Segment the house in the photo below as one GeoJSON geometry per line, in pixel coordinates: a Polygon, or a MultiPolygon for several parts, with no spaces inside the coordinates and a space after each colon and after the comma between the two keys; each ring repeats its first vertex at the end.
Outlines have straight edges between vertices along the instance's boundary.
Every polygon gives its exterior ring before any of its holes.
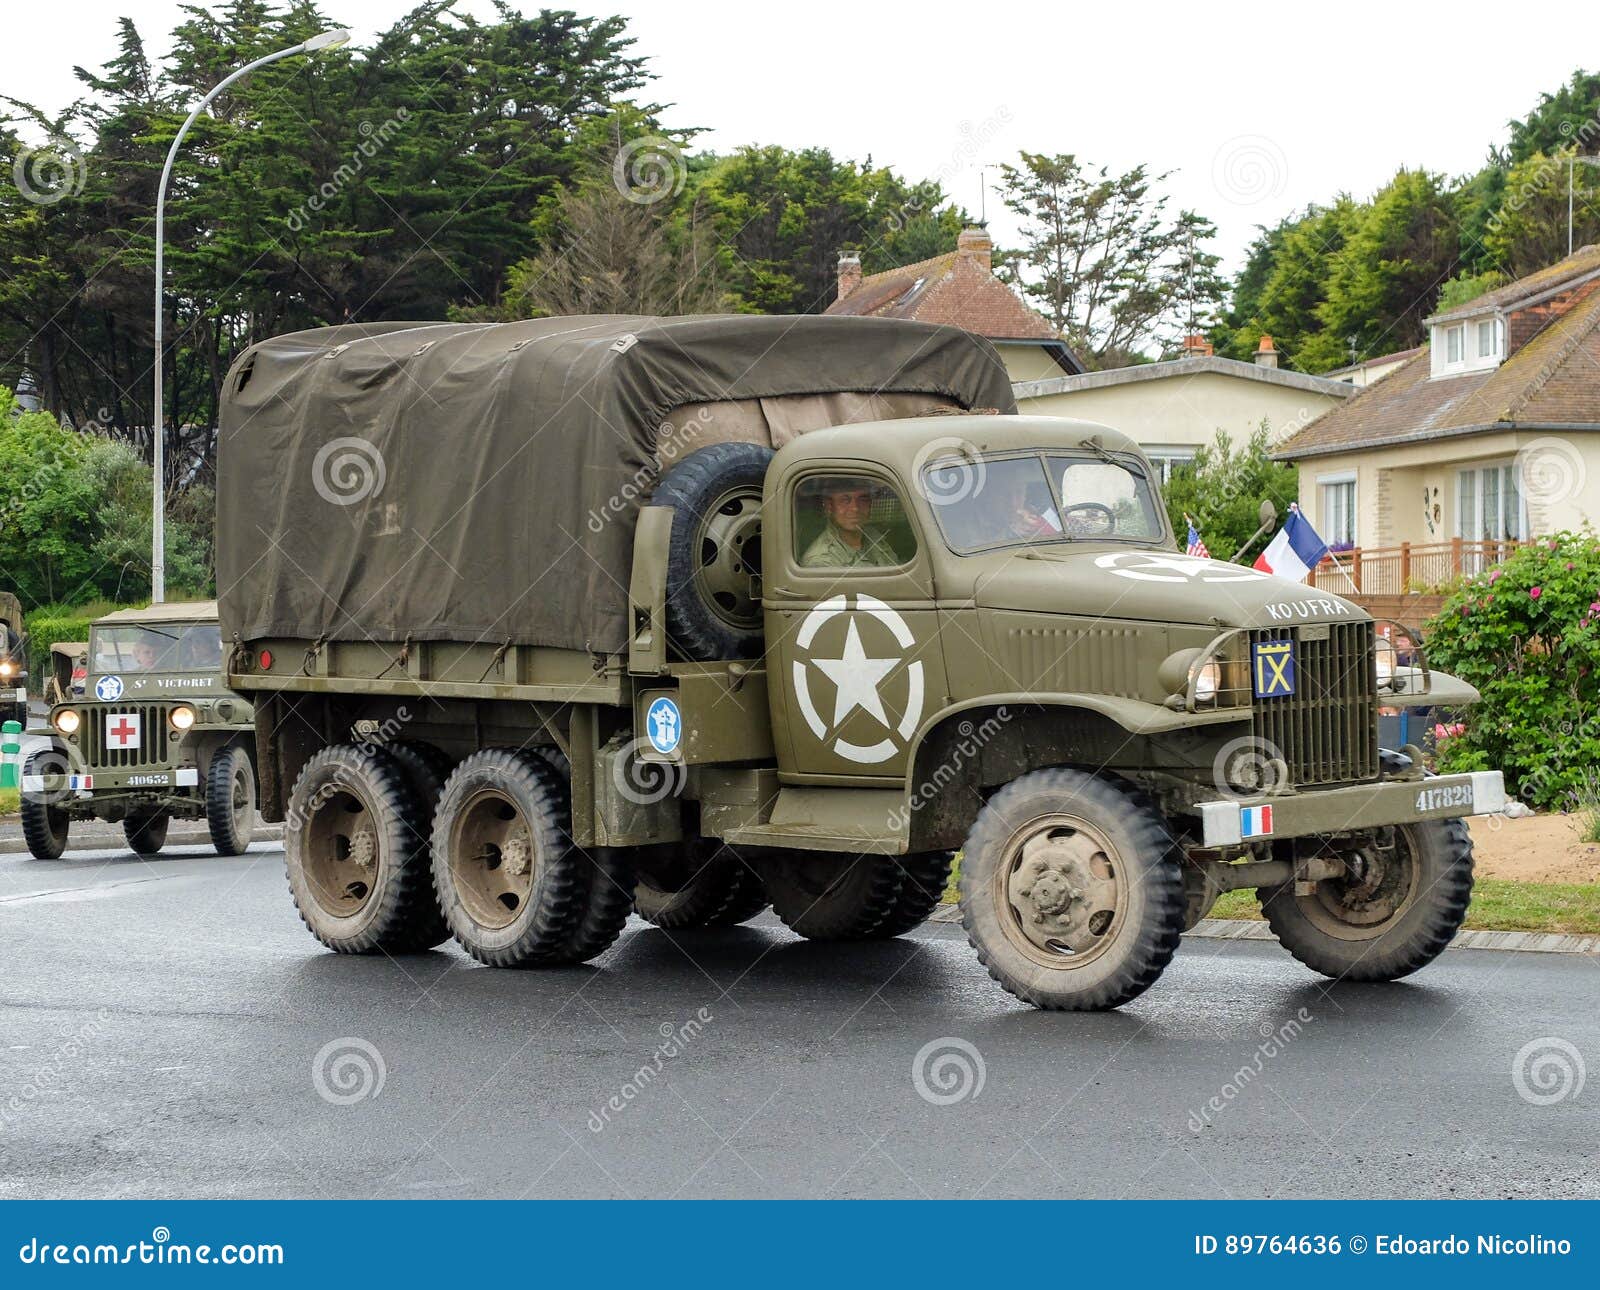
{"type": "Polygon", "coordinates": [[[1192,460],[1198,448],[1211,442],[1219,429],[1226,431],[1237,445],[1244,442],[1266,421],[1270,438],[1279,442],[1350,398],[1354,391],[1350,384],[1282,369],[1270,336],[1263,336],[1252,363],[1218,357],[1203,336],[1191,335],[1184,340],[1179,358],[1117,369],[1017,383],[1014,387],[1020,412],[1073,417],[1104,423],[1135,437],[1166,480],[1174,467],[1192,460]]]}
{"type": "MultiPolygon", "coordinates": [[[[1600,246],[1587,246],[1554,265],[1427,319],[1431,340],[1404,363],[1283,443],[1274,455],[1299,465],[1300,506],[1324,538],[1334,544],[1386,549],[1455,542],[1454,573],[1500,557],[1500,543],[1600,523],[1600,246]],[[1461,563],[1461,543],[1473,544],[1477,562],[1461,563]]],[[[1408,560],[1409,582],[1425,581],[1408,560]]]]}
{"type": "Polygon", "coordinates": [[[959,326],[993,342],[1015,381],[1035,380],[1045,375],[1082,373],[1083,365],[1047,321],[1028,306],[992,272],[993,243],[985,229],[970,226],[959,234],[956,250],[923,261],[863,277],[859,255],[845,252],[838,260],[838,298],[823,312],[832,315],[888,317],[959,326]]]}
{"type": "Polygon", "coordinates": [[[1375,357],[1324,373],[1327,378],[1341,381],[1359,388],[1369,385],[1398,369],[1422,351],[1422,346],[1417,346],[1409,349],[1375,357]]]}

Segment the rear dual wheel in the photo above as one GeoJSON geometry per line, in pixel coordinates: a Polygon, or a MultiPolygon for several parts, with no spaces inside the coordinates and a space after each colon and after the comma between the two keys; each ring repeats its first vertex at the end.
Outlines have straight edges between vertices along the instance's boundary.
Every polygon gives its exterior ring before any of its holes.
{"type": "Polygon", "coordinates": [[[686,882],[676,890],[659,889],[640,881],[635,890],[634,909],[641,917],[664,930],[727,927],[742,923],[766,909],[769,897],[761,877],[737,853],[712,839],[700,844],[712,852],[686,882]]]}
{"type": "Polygon", "coordinates": [[[472,755],[458,766],[445,785],[434,824],[433,876],[443,913],[456,940],[472,957],[492,966],[511,967],[581,962],[602,953],[619,935],[634,897],[631,868],[612,856],[592,856],[575,845],[570,837],[570,798],[567,779],[555,765],[533,752],[491,748],[472,755]]]}

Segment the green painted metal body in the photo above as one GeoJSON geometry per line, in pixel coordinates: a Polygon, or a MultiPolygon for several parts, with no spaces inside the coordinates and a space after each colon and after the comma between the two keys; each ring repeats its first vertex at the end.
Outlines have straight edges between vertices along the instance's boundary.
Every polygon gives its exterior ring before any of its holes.
{"type": "Polygon", "coordinates": [[[1388,791],[1377,744],[1378,708],[1475,702],[1471,686],[1420,666],[1380,692],[1375,622],[1356,604],[1301,584],[1181,553],[1162,513],[1156,536],[1033,541],[967,555],[947,543],[920,473],[942,462],[996,461],[1047,453],[1129,467],[1154,479],[1138,445],[1104,426],[1037,416],[960,416],[842,426],[799,435],[774,455],[763,495],[761,600],[767,648],[761,660],[683,664],[670,655],[665,624],[666,552],[672,512],[648,506],[638,512],[632,569],[614,571],[629,588],[631,635],[625,652],[599,655],[495,641],[487,626],[483,643],[241,640],[226,683],[255,701],[265,816],[279,819],[297,768],[320,744],[348,739],[360,723],[435,744],[457,757],[492,744],[551,743],[572,758],[575,835],[581,844],[675,842],[687,827],[740,844],[893,853],[959,846],[987,792],[1038,766],[1073,765],[1121,778],[1146,790],[1196,843],[1203,802],[1258,800],[1250,782],[1231,780],[1230,746],[1270,743],[1284,764],[1270,800],[1284,806],[1277,838],[1406,822],[1407,786],[1388,791]],[[798,498],[817,477],[863,477],[902,506],[910,544],[896,567],[805,568],[798,498]],[[1233,682],[1208,703],[1196,688],[1202,663],[1217,657],[1220,677],[1246,676],[1255,645],[1288,643],[1299,665],[1299,689],[1266,699],[1233,682]],[[650,763],[676,780],[647,810],[611,788],[650,763]],[[652,747],[644,714],[663,696],[680,709],[682,739],[667,753],[652,747]]]}

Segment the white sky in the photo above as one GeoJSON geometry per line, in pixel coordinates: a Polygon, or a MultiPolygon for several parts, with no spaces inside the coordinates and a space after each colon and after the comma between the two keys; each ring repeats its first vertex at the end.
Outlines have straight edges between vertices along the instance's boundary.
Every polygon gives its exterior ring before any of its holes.
{"type": "MultiPolygon", "coordinates": [[[[1477,169],[1490,142],[1504,142],[1507,124],[1582,65],[1600,66],[1600,43],[1564,37],[1593,31],[1591,5],[1534,0],[1514,6],[1457,0],[1442,23],[1438,6],[1350,1],[1343,5],[1129,3],[1091,6],[995,0],[958,4],[818,3],[772,7],[725,0],[559,0],[579,12],[624,14],[658,78],[649,95],[672,105],[666,123],[710,127],[699,143],[722,151],[748,142],[827,146],[837,155],[889,164],[910,178],[938,177],[952,196],[977,212],[983,164],[1014,158],[1016,151],[1069,152],[1122,169],[1141,161],[1172,171],[1173,204],[1190,205],[1217,222],[1226,269],[1237,269],[1254,228],[1342,190],[1366,197],[1404,163],[1456,174],[1477,169]]],[[[162,53],[179,11],[177,0],[68,0],[6,6],[7,48],[0,92],[57,110],[78,94],[73,64],[96,67],[114,52],[115,18],[133,15],[153,55],[162,53]]],[[[413,7],[415,0],[323,0],[328,15],[367,37],[413,7]]],[[[1001,242],[1011,225],[991,193],[988,212],[1001,242]]],[[[489,0],[466,0],[465,9],[490,17],[489,0]]]]}

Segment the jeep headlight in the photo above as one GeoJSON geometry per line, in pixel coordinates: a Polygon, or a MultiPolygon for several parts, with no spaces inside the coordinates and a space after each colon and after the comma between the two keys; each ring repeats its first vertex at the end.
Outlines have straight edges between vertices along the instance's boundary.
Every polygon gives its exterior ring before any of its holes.
{"type": "Polygon", "coordinates": [[[16,664],[9,660],[0,661],[0,678],[10,678],[17,674],[17,668],[16,664]]]}
{"type": "Polygon", "coordinates": [[[1222,684],[1222,671],[1220,663],[1213,658],[1201,666],[1194,677],[1193,691],[1196,702],[1209,704],[1215,701],[1222,684]]]}
{"type": "Polygon", "coordinates": [[[62,709],[55,713],[52,719],[52,723],[57,731],[64,736],[75,735],[81,726],[81,715],[74,709],[62,709]]]}
{"type": "Polygon", "coordinates": [[[174,729],[185,732],[194,726],[196,719],[195,709],[187,705],[179,705],[173,709],[169,715],[169,720],[174,729]]]}

